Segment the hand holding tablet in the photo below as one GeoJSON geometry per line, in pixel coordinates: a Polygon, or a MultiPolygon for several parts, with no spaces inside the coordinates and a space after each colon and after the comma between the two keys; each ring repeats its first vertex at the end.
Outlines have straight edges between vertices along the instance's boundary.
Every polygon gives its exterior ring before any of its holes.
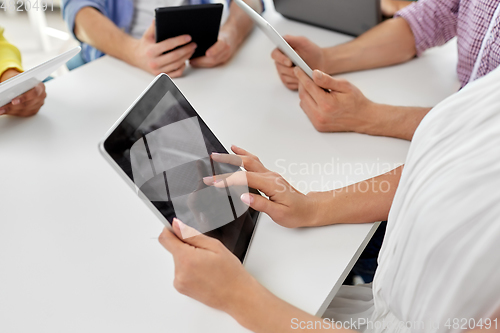
{"type": "Polygon", "coordinates": [[[281,51],[297,66],[299,66],[312,80],[313,71],[308,65],[270,24],[260,15],[249,6],[242,0],[234,0],[240,8],[246,12],[254,22],[281,51]]]}
{"type": "MultiPolygon", "coordinates": [[[[223,4],[209,4],[205,5],[194,5],[157,8],[155,12],[156,16],[155,22],[156,24],[156,43],[182,35],[187,35],[191,36],[191,41],[197,45],[196,51],[192,54],[191,59],[203,56],[209,48],[217,42],[222,14],[223,8],[223,4]]],[[[176,48],[168,52],[177,50],[176,48]]]]}

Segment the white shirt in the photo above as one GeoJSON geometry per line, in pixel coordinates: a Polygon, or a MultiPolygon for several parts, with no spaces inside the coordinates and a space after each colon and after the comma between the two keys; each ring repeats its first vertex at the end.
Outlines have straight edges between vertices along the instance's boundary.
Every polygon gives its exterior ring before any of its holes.
{"type": "Polygon", "coordinates": [[[141,38],[142,36],[151,24],[155,16],[155,9],[159,7],[181,6],[182,5],[188,4],[188,0],[134,0],[134,14],[132,22],[130,34],[135,38],[141,38]]]}
{"type": "Polygon", "coordinates": [[[424,118],[414,135],[400,182],[389,215],[386,235],[378,260],[379,266],[374,279],[372,293],[368,287],[342,287],[325,316],[340,320],[368,317],[373,324],[367,327],[365,332],[388,333],[431,332],[435,333],[456,332],[478,328],[477,324],[500,308],[500,107],[498,93],[500,86],[500,66],[487,75],[469,84],[463,89],[439,104],[424,118]]]}

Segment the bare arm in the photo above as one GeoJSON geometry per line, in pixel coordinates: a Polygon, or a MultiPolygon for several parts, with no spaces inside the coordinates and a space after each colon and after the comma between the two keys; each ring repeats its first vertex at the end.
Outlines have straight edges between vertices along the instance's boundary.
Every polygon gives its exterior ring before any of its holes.
{"type": "Polygon", "coordinates": [[[321,132],[347,132],[352,131],[365,134],[393,137],[407,140],[411,140],[417,127],[425,116],[431,109],[430,107],[412,107],[392,106],[373,102],[367,99],[358,88],[345,80],[333,78],[315,69],[312,79],[298,68],[294,68],[294,73],[298,81],[299,96],[301,100],[300,105],[316,129],[321,132]]]}
{"type": "Polygon", "coordinates": [[[184,35],[172,38],[156,43],[154,21],[151,25],[140,39],[135,39],[120,29],[109,19],[93,7],[85,7],[78,12],[75,19],[75,34],[79,40],[92,46],[107,54],[117,58],[142,69],[154,75],[162,73],[166,73],[173,77],[181,76],[186,66],[186,61],[192,56],[197,46],[193,43],[188,43],[192,40],[190,36],[184,35]],[[180,46],[183,46],[173,51],[165,53],[180,46]]]}
{"type": "MultiPolygon", "coordinates": [[[[206,53],[206,55],[190,61],[191,65],[198,67],[213,67],[227,62],[236,52],[252,29],[253,27],[253,22],[235,2],[232,2],[230,6],[230,13],[228,19],[221,28],[219,35],[218,42],[211,47],[206,53]]],[[[245,0],[245,2],[258,12],[262,12],[262,6],[260,0],[245,0]]]]}
{"type": "MultiPolygon", "coordinates": [[[[325,48],[320,47],[305,37],[295,36],[284,36],[287,41],[313,70],[317,69],[329,74],[335,74],[393,65],[410,60],[416,55],[416,48],[413,34],[407,22],[402,18],[394,18],[386,21],[363,34],[357,38],[347,43],[325,48]]],[[[293,71],[293,63],[280,50],[276,49],[272,52],[272,57],[275,61],[276,66],[281,79],[288,88],[294,90],[298,89],[298,83],[293,71]]]]}
{"type": "MultiPolygon", "coordinates": [[[[236,48],[238,48],[253,28],[253,22],[247,14],[233,1],[230,6],[230,14],[228,19],[222,27],[221,30],[222,33],[231,33],[235,35],[235,44],[236,48]]],[[[258,12],[261,13],[263,9],[260,0],[245,0],[245,2],[258,12]]]]}
{"type": "Polygon", "coordinates": [[[416,48],[413,34],[408,23],[402,18],[397,18],[388,20],[378,25],[350,42],[324,49],[325,65],[325,72],[331,74],[335,74],[382,67],[401,63],[412,59],[416,54],[416,48]]]}
{"type": "Polygon", "coordinates": [[[74,31],[75,35],[79,40],[96,48],[107,54],[131,64],[135,62],[133,55],[133,51],[138,45],[138,41],[120,29],[109,19],[93,7],[83,7],[77,14],[75,18],[75,26],[74,31]]]}
{"type": "MultiPolygon", "coordinates": [[[[175,264],[175,273],[174,286],[180,293],[193,298],[209,306],[226,312],[235,318],[240,324],[253,332],[262,333],[309,332],[330,332],[332,327],[331,322],[311,315],[279,299],[257,282],[244,268],[239,261],[220,241],[198,233],[175,218],[172,224],[173,232],[165,229],[159,238],[160,243],[172,254],[175,264]],[[306,327],[308,322],[317,323],[314,330],[306,327]],[[182,237],[186,234],[198,234],[193,237],[182,237]]],[[[353,332],[346,329],[339,329],[341,333],[353,332]]]]}
{"type": "MultiPolygon", "coordinates": [[[[219,241],[200,234],[175,219],[173,225],[174,234],[166,228],[160,237],[160,242],[173,256],[175,263],[175,275],[174,286],[181,293],[212,307],[227,312],[243,326],[254,332],[260,333],[315,332],[329,331],[334,327],[331,321],[313,316],[279,299],[261,285],[245,271],[239,260],[226,249],[219,241]]],[[[402,167],[381,176],[339,190],[303,195],[286,182],[281,176],[266,169],[257,157],[233,145],[232,150],[238,155],[212,154],[212,160],[244,167],[247,171],[222,176],[204,178],[205,184],[220,187],[239,185],[247,185],[263,192],[269,199],[259,195],[243,194],[240,199],[256,210],[268,213],[275,222],[286,227],[308,227],[341,223],[356,223],[371,222],[386,219],[401,175],[402,167]]],[[[344,333],[353,332],[347,329],[339,329],[344,333]]]]}
{"type": "Polygon", "coordinates": [[[386,220],[400,179],[403,167],[399,167],[388,173],[341,189],[327,192],[311,192],[305,195],[296,190],[280,175],[270,171],[264,167],[257,157],[238,147],[232,145],[232,150],[237,156],[212,154],[213,160],[222,163],[227,163],[244,167],[248,172],[238,172],[225,179],[225,181],[213,183],[213,176],[205,179],[206,184],[221,187],[236,185],[247,185],[264,193],[269,198],[249,193],[242,196],[241,200],[254,209],[268,214],[276,223],[289,228],[322,226],[342,223],[346,224],[365,223],[386,220]]]}

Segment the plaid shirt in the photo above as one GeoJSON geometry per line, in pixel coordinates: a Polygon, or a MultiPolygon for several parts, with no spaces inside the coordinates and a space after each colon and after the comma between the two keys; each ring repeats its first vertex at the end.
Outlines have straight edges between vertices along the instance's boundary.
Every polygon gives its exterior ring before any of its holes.
{"type": "MultiPolygon", "coordinates": [[[[422,0],[399,11],[396,15],[404,18],[409,24],[415,38],[418,56],[427,49],[436,46],[442,45],[457,35],[458,49],[458,57],[457,74],[463,88],[469,81],[485,37],[500,0],[422,0]]],[[[497,16],[489,38],[486,42],[477,73],[476,79],[487,74],[500,64],[500,16],[497,16]]]]}

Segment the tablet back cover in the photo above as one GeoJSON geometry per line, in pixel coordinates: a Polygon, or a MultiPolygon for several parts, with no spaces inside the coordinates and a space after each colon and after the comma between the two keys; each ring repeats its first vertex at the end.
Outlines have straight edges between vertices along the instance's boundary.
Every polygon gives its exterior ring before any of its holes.
{"type": "Polygon", "coordinates": [[[205,5],[191,5],[185,6],[157,8],[155,11],[156,15],[156,43],[166,39],[186,34],[192,36],[192,41],[196,43],[197,47],[191,59],[205,55],[206,51],[217,42],[219,30],[223,9],[223,4],[209,4],[205,5]]]}

